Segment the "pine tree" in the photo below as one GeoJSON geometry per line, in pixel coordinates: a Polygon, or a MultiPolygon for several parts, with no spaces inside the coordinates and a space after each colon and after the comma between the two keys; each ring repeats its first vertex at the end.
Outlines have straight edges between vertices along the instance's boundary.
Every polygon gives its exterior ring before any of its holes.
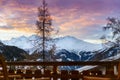
{"type": "Polygon", "coordinates": [[[52,26],[51,27],[52,23],[52,20],[50,14],[48,10],[46,1],[44,0],[43,0],[42,7],[41,5],[38,9],[38,20],[36,21],[37,29],[37,33],[41,38],[42,36],[42,42],[38,41],[39,46],[42,46],[39,48],[42,48],[42,55],[43,61],[46,61],[46,56],[45,58],[46,51],[48,44],[47,46],[47,41],[51,40],[51,37],[50,36],[52,31],[54,30],[52,26]]]}

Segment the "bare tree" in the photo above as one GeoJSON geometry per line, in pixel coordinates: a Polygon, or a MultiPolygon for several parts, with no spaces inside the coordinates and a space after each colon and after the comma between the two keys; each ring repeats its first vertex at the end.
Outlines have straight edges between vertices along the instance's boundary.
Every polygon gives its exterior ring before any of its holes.
{"type": "MultiPolygon", "coordinates": [[[[108,22],[105,27],[102,28],[106,31],[106,30],[110,30],[111,33],[111,37],[110,36],[108,37],[109,38],[109,42],[111,42],[114,43],[114,45],[113,46],[116,46],[117,45],[117,46],[120,45],[120,19],[112,17],[112,18],[109,17],[109,18],[107,19],[108,20],[108,22]],[[117,44],[115,45],[115,44],[117,44]]],[[[107,38],[107,37],[106,38],[107,38]]]]}
{"type": "Polygon", "coordinates": [[[54,30],[52,26],[51,27],[52,23],[52,20],[50,14],[48,10],[46,1],[44,0],[43,1],[42,5],[38,8],[38,20],[36,21],[37,29],[37,33],[41,38],[42,36],[42,42],[39,40],[38,39],[39,48],[42,48],[42,57],[44,62],[46,60],[45,56],[46,50],[48,45],[47,44],[49,40],[50,42],[51,38],[50,36],[52,31],[54,30]]]}

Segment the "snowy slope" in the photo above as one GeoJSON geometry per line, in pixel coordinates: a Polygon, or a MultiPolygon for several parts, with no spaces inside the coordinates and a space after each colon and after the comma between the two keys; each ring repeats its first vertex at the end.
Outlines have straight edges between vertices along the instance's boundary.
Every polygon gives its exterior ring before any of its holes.
{"type": "Polygon", "coordinates": [[[28,49],[33,48],[33,44],[31,40],[27,37],[23,36],[17,38],[13,38],[10,40],[2,41],[3,43],[7,45],[16,46],[20,48],[26,50],[24,49],[28,49]]]}
{"type": "MultiPolygon", "coordinates": [[[[62,49],[71,50],[84,51],[82,50],[86,51],[90,51],[97,50],[101,48],[101,45],[96,44],[92,44],[78,39],[74,37],[68,36],[64,36],[66,37],[62,37],[54,39],[55,41],[55,43],[57,47],[57,49],[62,49]]],[[[12,45],[16,46],[25,50],[31,49],[35,46],[34,41],[37,39],[35,38],[39,38],[35,35],[33,35],[29,37],[22,36],[17,38],[10,39],[12,40],[2,41],[2,42],[7,45],[12,45]]]]}
{"type": "Polygon", "coordinates": [[[56,39],[56,42],[55,42],[58,48],[62,49],[71,50],[84,51],[88,51],[99,50],[101,47],[102,46],[98,44],[94,44],[83,41],[78,39],[74,37],[68,36],[64,37],[63,37],[56,39]]]}

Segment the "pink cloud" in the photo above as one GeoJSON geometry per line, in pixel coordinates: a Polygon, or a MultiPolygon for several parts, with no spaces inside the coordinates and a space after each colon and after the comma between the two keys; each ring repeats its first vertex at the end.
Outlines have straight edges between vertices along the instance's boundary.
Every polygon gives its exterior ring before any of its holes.
{"type": "MultiPolygon", "coordinates": [[[[120,12],[119,10],[120,4],[119,6],[120,2],[119,0],[89,0],[91,1],[85,0],[47,0],[45,1],[49,3],[48,4],[49,10],[53,19],[53,26],[61,29],[59,34],[66,35],[72,35],[76,36],[80,35],[84,36],[85,34],[89,34],[90,31],[95,33],[97,31],[95,31],[98,27],[100,30],[100,26],[101,26],[106,23],[105,20],[107,17],[111,16],[111,12],[120,12]]],[[[3,15],[1,16],[4,18],[2,18],[6,23],[7,24],[17,30],[24,31],[28,31],[28,32],[35,28],[35,24],[37,17],[37,7],[40,6],[42,0],[7,0],[4,0],[0,1],[0,7],[1,7],[0,11],[3,15]]],[[[114,15],[113,13],[112,15],[114,15]]]]}

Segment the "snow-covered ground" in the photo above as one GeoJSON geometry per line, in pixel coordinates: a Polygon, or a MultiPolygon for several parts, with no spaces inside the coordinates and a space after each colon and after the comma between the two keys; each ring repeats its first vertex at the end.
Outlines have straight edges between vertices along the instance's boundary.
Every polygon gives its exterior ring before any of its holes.
{"type": "Polygon", "coordinates": [[[91,69],[97,67],[95,66],[85,66],[83,67],[82,67],[78,69],[75,70],[78,70],[80,72],[91,69]]]}

